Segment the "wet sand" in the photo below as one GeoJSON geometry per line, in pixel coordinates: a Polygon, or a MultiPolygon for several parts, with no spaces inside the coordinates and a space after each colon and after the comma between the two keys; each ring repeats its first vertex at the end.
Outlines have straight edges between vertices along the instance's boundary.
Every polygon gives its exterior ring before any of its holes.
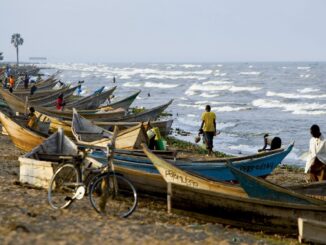
{"type": "MultiPolygon", "coordinates": [[[[93,243],[116,244],[244,244],[297,244],[297,240],[293,238],[288,238],[277,235],[267,235],[261,232],[251,232],[219,224],[207,223],[202,220],[173,214],[167,215],[165,201],[154,199],[150,197],[140,197],[138,207],[132,215],[125,219],[114,217],[102,217],[93,210],[86,197],[80,201],[74,202],[67,210],[52,210],[47,202],[47,191],[26,186],[19,183],[19,163],[17,158],[24,153],[15,148],[7,136],[0,135],[0,244],[89,244],[93,243]]],[[[290,172],[285,169],[278,169],[272,180],[303,182],[303,173],[290,172]]]]}

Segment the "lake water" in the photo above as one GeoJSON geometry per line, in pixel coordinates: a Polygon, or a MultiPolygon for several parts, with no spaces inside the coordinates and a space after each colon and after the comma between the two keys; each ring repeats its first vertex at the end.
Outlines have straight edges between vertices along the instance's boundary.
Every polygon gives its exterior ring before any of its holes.
{"type": "MultiPolygon", "coordinates": [[[[175,102],[166,110],[173,114],[174,123],[172,128],[180,128],[191,133],[191,136],[177,136],[193,142],[200,125],[200,117],[205,108],[205,104],[210,104],[217,117],[217,128],[222,132],[214,141],[214,149],[228,153],[240,155],[256,153],[263,145],[263,134],[268,133],[281,138],[284,146],[295,140],[295,148],[284,162],[297,165],[304,166],[304,161],[299,157],[308,150],[310,136],[309,129],[312,124],[318,124],[323,132],[326,128],[326,88],[325,84],[326,72],[326,63],[238,63],[194,64],[91,64],[45,64],[49,68],[59,69],[63,71],[59,76],[62,81],[75,83],[79,80],[85,80],[83,87],[83,94],[90,93],[103,85],[109,88],[117,84],[116,97],[122,97],[140,89],[142,92],[132,106],[144,106],[148,108],[164,103],[173,98],[175,102]],[[116,77],[116,84],[112,83],[112,77],[116,77]]],[[[51,74],[54,70],[48,69],[43,72],[51,74]]]]}

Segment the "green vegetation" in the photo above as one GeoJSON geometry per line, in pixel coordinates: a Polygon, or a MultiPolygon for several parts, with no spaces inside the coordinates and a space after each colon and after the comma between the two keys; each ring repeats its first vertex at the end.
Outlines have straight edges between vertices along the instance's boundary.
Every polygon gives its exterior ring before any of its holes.
{"type": "Polygon", "coordinates": [[[298,166],[292,165],[282,164],[284,165],[279,165],[278,168],[286,169],[289,172],[299,173],[303,173],[304,172],[304,168],[298,166]]]}
{"type": "MultiPolygon", "coordinates": [[[[172,148],[185,151],[194,153],[195,154],[206,154],[209,152],[205,149],[204,149],[198,145],[194,144],[193,143],[177,139],[175,137],[171,136],[168,136],[164,139],[167,141],[167,145],[172,148]]],[[[229,156],[224,153],[220,152],[213,152],[213,157],[227,157],[229,156]]]]}
{"type": "Polygon", "coordinates": [[[134,108],[130,108],[132,114],[140,113],[141,112],[145,111],[145,108],[143,107],[132,107],[134,108]]]}
{"type": "Polygon", "coordinates": [[[161,114],[160,112],[159,118],[162,117],[173,116],[173,114],[166,112],[162,112],[161,114]]]}

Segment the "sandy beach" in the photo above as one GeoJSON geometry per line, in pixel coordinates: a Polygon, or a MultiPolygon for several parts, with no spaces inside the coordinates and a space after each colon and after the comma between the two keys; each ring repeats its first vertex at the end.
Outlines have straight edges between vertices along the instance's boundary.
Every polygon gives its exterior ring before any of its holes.
{"type": "MultiPolygon", "coordinates": [[[[288,238],[277,235],[267,235],[261,232],[251,232],[219,224],[207,223],[202,220],[173,214],[167,215],[165,201],[141,196],[137,210],[128,218],[124,219],[113,217],[101,217],[91,207],[87,198],[75,202],[67,209],[58,211],[51,209],[47,202],[47,190],[33,188],[19,183],[19,167],[18,156],[24,154],[12,144],[9,137],[1,135],[0,142],[0,244],[85,244],[105,242],[112,244],[232,244],[296,244],[297,240],[293,238],[288,238]]],[[[278,168],[275,174],[270,179],[283,182],[287,181],[294,183],[303,181],[303,174],[296,171],[290,171],[284,168],[278,168]]]]}

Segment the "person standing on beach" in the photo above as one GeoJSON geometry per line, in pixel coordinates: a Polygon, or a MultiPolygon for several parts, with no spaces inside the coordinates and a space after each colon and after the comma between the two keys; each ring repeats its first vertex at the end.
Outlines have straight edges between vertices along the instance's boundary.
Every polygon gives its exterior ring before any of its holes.
{"type": "Polygon", "coordinates": [[[25,74],[24,83],[24,88],[27,89],[28,89],[29,82],[29,78],[27,74],[25,74]]]}
{"type": "Polygon", "coordinates": [[[312,125],[310,129],[310,134],[311,132],[312,137],[310,140],[309,149],[309,153],[306,164],[305,169],[305,173],[309,173],[310,181],[319,181],[326,180],[326,143],[324,138],[320,131],[320,129],[318,125],[312,125]]]}
{"type": "Polygon", "coordinates": [[[207,151],[208,149],[208,155],[210,155],[212,154],[213,144],[213,139],[215,135],[216,137],[216,116],[214,112],[211,112],[211,107],[210,105],[206,105],[205,111],[202,115],[201,117],[202,123],[200,128],[199,131],[200,134],[203,133],[203,136],[205,140],[207,151]]]}
{"type": "Polygon", "coordinates": [[[114,75],[113,79],[113,83],[116,83],[116,79],[114,75]]]}

